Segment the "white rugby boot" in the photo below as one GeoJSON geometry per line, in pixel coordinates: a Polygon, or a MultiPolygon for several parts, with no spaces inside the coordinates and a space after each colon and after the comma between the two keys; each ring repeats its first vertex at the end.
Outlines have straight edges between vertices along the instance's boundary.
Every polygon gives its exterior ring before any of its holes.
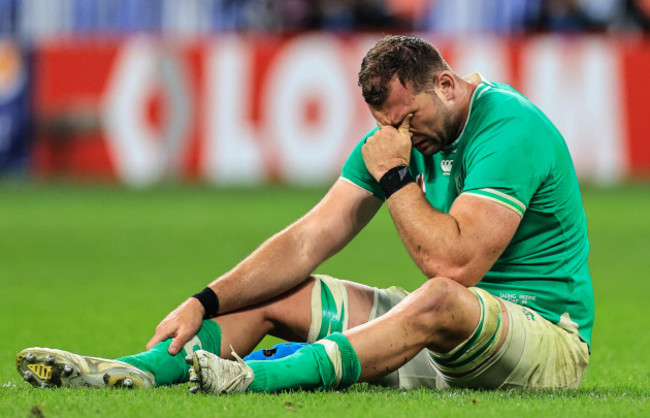
{"type": "Polygon", "coordinates": [[[79,355],[61,350],[36,347],[21,350],[16,357],[16,365],[18,371],[28,383],[35,387],[45,388],[52,387],[123,387],[130,388],[135,387],[146,388],[154,385],[155,381],[154,375],[129,364],[120,361],[79,355]]]}
{"type": "Polygon", "coordinates": [[[233,350],[232,354],[236,359],[236,361],[223,359],[210,352],[203,350],[199,350],[186,357],[187,364],[192,364],[190,382],[197,384],[189,389],[193,393],[200,391],[213,394],[234,393],[240,393],[245,392],[252,382],[254,378],[254,374],[253,369],[246,364],[233,350]]]}

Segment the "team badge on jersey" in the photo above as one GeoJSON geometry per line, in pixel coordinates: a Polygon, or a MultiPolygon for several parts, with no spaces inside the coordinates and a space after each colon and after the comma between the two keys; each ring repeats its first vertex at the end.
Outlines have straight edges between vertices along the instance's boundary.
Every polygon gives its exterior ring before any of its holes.
{"type": "Polygon", "coordinates": [[[450,175],[452,168],[454,159],[447,159],[441,161],[441,167],[443,175],[448,176],[450,175]]]}

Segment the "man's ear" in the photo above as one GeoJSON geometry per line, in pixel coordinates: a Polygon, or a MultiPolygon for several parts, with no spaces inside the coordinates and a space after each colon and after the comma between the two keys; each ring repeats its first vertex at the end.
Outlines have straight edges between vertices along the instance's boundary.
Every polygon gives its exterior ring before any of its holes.
{"type": "Polygon", "coordinates": [[[436,74],[435,79],[435,87],[440,97],[447,102],[454,101],[456,94],[456,89],[457,83],[453,73],[445,70],[440,72],[436,74]]]}

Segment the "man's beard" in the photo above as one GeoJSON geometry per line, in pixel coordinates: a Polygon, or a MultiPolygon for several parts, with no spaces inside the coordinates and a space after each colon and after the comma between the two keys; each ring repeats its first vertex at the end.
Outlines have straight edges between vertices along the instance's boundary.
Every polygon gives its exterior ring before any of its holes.
{"type": "Polygon", "coordinates": [[[456,109],[448,109],[445,116],[443,127],[443,133],[444,137],[441,140],[441,149],[443,149],[454,142],[460,134],[460,129],[462,122],[460,118],[456,109]]]}

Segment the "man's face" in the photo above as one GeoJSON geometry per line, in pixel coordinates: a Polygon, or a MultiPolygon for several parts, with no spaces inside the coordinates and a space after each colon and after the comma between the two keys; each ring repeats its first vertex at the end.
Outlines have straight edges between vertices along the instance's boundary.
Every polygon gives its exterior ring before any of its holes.
{"type": "Polygon", "coordinates": [[[410,82],[405,87],[395,75],[389,84],[389,96],[382,106],[378,108],[369,106],[371,113],[380,125],[388,125],[397,128],[408,114],[413,114],[410,124],[410,130],[412,146],[424,155],[431,155],[436,153],[456,139],[460,123],[458,115],[452,104],[443,102],[433,89],[425,92],[416,93],[410,82]]]}

